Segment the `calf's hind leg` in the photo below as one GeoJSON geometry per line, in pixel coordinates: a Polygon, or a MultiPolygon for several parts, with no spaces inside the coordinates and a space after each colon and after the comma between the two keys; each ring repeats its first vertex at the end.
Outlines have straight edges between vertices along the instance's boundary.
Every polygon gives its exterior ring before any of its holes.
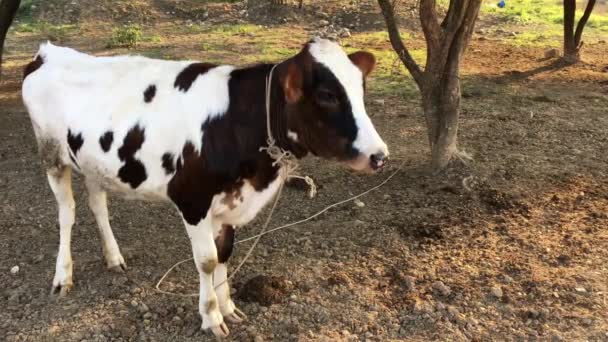
{"type": "Polygon", "coordinates": [[[120,252],[119,247],[113,234],[109,221],[106,192],[101,189],[98,183],[93,180],[86,178],[86,185],[88,193],[88,201],[90,210],[93,212],[97,223],[102,244],[102,248],[107,267],[111,270],[119,272],[126,270],[126,265],[123,257],[120,252]]]}
{"type": "Polygon", "coordinates": [[[72,276],[73,266],[71,254],[71,232],[75,219],[75,203],[73,196],[71,182],[71,168],[68,166],[58,166],[47,170],[47,176],[49,184],[55,196],[57,202],[59,215],[60,237],[59,249],[56,262],[56,268],[52,286],[52,294],[58,294],[63,297],[68,293],[73,285],[73,281],[72,276]]]}

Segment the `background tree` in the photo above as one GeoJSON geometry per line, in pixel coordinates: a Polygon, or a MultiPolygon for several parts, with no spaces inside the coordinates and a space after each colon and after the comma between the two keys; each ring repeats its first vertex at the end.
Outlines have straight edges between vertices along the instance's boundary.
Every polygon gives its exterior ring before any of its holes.
{"type": "Polygon", "coordinates": [[[2,59],[4,43],[6,35],[11,24],[16,14],[20,4],[21,0],[0,0],[0,80],[2,73],[2,59]]]}
{"type": "Polygon", "coordinates": [[[594,8],[596,0],[588,0],[584,13],[576,26],[576,30],[574,30],[575,22],[576,0],[563,0],[564,8],[564,60],[570,63],[575,63],[580,61],[580,51],[583,45],[582,38],[583,30],[594,8]]]}
{"type": "Polygon", "coordinates": [[[423,109],[426,121],[432,159],[432,167],[436,170],[443,168],[455,157],[459,155],[457,144],[458,123],[460,111],[460,101],[461,97],[459,71],[460,61],[474,29],[474,25],[478,15],[482,0],[451,0],[445,17],[439,22],[435,0],[419,0],[419,15],[427,46],[427,56],[424,70],[416,63],[402,41],[395,18],[394,5],[388,0],[378,0],[381,10],[386,22],[391,43],[403,63],[409,71],[421,91],[423,109]]]}

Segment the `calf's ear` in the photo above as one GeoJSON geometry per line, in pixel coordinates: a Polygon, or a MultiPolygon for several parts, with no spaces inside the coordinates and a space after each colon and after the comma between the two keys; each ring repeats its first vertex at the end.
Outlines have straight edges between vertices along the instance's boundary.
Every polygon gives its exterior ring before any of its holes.
{"type": "Polygon", "coordinates": [[[298,65],[294,63],[290,63],[287,67],[287,71],[283,83],[284,91],[287,103],[294,103],[298,101],[302,96],[302,89],[303,77],[302,72],[298,65]]]}
{"type": "Polygon", "coordinates": [[[376,64],[376,60],[373,54],[365,51],[359,51],[348,55],[353,64],[354,64],[360,69],[364,77],[367,77],[373,70],[376,64]]]}

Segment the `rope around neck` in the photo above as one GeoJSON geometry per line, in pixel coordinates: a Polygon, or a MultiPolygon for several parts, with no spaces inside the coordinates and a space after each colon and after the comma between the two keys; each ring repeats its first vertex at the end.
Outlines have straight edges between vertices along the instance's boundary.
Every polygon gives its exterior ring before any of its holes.
{"type": "Polygon", "coordinates": [[[272,79],[274,69],[280,64],[275,64],[271,69],[266,79],[265,87],[265,100],[267,131],[267,146],[258,149],[267,153],[273,161],[272,165],[277,166],[278,165],[284,180],[291,178],[303,179],[309,187],[309,197],[312,198],[316,195],[317,191],[316,185],[311,177],[298,175],[296,172],[299,167],[299,164],[295,156],[290,152],[276,145],[276,141],[272,133],[271,124],[271,101],[272,79]]]}

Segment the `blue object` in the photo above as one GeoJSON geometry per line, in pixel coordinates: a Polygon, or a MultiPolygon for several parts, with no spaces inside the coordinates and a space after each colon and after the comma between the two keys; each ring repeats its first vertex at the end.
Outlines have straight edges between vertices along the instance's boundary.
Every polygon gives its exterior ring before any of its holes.
{"type": "Polygon", "coordinates": [[[503,0],[502,0],[498,2],[497,6],[500,8],[504,8],[506,5],[505,1],[503,0]]]}

